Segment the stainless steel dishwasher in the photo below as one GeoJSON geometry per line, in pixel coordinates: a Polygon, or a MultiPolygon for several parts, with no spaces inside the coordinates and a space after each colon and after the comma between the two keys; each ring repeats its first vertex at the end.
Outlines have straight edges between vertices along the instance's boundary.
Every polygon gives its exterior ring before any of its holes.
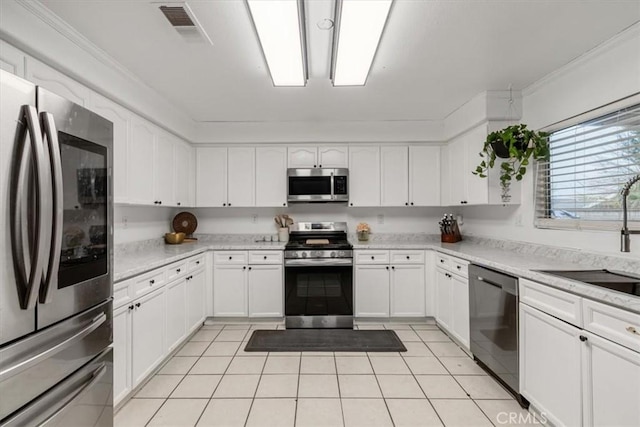
{"type": "Polygon", "coordinates": [[[518,335],[518,278],[477,265],[471,264],[469,268],[470,349],[476,361],[513,393],[523,407],[528,407],[528,402],[519,394],[518,335]]]}

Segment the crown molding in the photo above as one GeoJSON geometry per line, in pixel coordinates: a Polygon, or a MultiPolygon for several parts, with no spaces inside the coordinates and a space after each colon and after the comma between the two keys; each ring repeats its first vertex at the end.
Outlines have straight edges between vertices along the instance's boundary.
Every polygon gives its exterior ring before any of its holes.
{"type": "Polygon", "coordinates": [[[522,95],[525,97],[531,95],[536,92],[542,87],[556,80],[561,78],[579,68],[593,59],[610,51],[614,48],[627,42],[635,38],[640,38],[640,20],[621,31],[611,38],[606,40],[598,45],[582,54],[563,66],[551,72],[522,90],[522,95]]]}

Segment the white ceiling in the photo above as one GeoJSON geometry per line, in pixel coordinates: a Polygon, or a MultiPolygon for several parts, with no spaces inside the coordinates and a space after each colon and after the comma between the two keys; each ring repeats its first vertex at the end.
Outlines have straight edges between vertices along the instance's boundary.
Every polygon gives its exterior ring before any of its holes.
{"type": "Polygon", "coordinates": [[[244,0],[193,0],[187,2],[215,44],[186,44],[150,0],[40,0],[48,7],[90,40],[197,121],[339,121],[382,120],[440,120],[477,94],[486,90],[522,89],[620,32],[640,19],[640,0],[395,0],[366,86],[333,88],[329,82],[330,32],[318,29],[315,23],[324,18],[332,18],[333,0],[306,0],[310,76],[307,86],[302,88],[272,87],[244,0]]]}

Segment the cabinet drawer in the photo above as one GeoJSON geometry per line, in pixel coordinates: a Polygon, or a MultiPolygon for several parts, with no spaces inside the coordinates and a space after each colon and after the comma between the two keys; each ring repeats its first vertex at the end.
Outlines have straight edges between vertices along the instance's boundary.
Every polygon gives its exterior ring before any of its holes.
{"type": "Polygon", "coordinates": [[[187,272],[191,272],[197,269],[204,267],[205,263],[205,254],[201,254],[196,256],[192,257],[187,260],[187,272]]]}
{"type": "Polygon", "coordinates": [[[423,264],[425,259],[425,255],[424,251],[420,250],[407,250],[405,251],[391,251],[390,254],[391,264],[423,264]]]}
{"type": "Polygon", "coordinates": [[[451,259],[447,256],[436,252],[436,266],[449,270],[451,265],[451,259]]]}
{"type": "Polygon", "coordinates": [[[634,313],[584,298],[582,302],[583,306],[583,311],[584,329],[636,351],[640,353],[640,314],[634,313]]]}
{"type": "Polygon", "coordinates": [[[249,251],[249,264],[282,264],[283,260],[283,251],[249,251]]]}
{"type": "Polygon", "coordinates": [[[367,250],[369,251],[357,251],[356,256],[356,264],[389,264],[390,256],[388,251],[380,250],[382,251],[367,250]]]}
{"type": "Polygon", "coordinates": [[[167,281],[170,282],[183,276],[187,274],[187,260],[181,260],[166,267],[167,281]]]}
{"type": "Polygon", "coordinates": [[[548,314],[558,318],[576,326],[582,327],[582,306],[580,297],[554,288],[525,279],[520,279],[519,283],[520,297],[520,302],[536,308],[548,314]]]}
{"type": "Polygon", "coordinates": [[[160,270],[156,270],[150,273],[148,273],[136,279],[134,287],[134,296],[138,297],[158,288],[164,285],[166,278],[166,272],[164,268],[160,270]]]}
{"type": "Polygon", "coordinates": [[[468,278],[468,267],[469,263],[468,261],[456,258],[450,258],[450,271],[466,278],[468,278]]]}
{"type": "Polygon", "coordinates": [[[217,252],[214,252],[214,263],[217,265],[246,265],[248,262],[248,255],[246,251],[221,251],[217,252]]]}
{"type": "Polygon", "coordinates": [[[133,282],[129,280],[114,284],[113,297],[113,306],[114,310],[130,302],[131,301],[131,297],[129,293],[130,285],[133,282]]]}

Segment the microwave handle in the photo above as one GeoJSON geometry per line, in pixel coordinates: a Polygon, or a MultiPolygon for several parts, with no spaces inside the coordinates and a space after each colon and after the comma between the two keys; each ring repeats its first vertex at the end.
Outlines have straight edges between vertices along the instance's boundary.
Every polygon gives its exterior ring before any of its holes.
{"type": "Polygon", "coordinates": [[[334,185],[335,187],[334,178],[334,174],[335,173],[331,172],[330,177],[331,196],[331,199],[335,199],[335,190],[334,185]]]}

